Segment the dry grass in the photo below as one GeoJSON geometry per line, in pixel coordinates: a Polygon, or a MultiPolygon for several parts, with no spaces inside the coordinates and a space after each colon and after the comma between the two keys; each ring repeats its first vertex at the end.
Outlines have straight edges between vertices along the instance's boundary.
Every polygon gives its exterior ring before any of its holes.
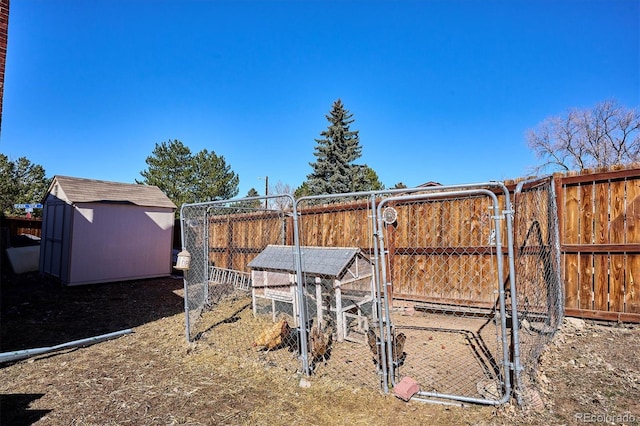
{"type": "Polygon", "coordinates": [[[640,348],[640,331],[636,328],[587,325],[581,330],[570,328],[561,333],[545,356],[541,374],[547,393],[543,395],[545,407],[526,411],[511,406],[500,408],[474,406],[461,408],[402,401],[371,388],[358,387],[319,376],[304,378],[293,368],[264,362],[254,348],[231,348],[202,339],[196,344],[189,345],[185,342],[183,303],[181,292],[182,280],[173,278],[65,289],[32,275],[19,277],[2,277],[2,351],[46,346],[128,328],[135,329],[132,334],[83,348],[48,354],[1,366],[0,385],[2,424],[73,425],[182,425],[364,424],[574,424],[576,412],[628,412],[640,418],[637,353],[640,348]],[[310,387],[300,387],[301,379],[308,380],[310,387]]]}

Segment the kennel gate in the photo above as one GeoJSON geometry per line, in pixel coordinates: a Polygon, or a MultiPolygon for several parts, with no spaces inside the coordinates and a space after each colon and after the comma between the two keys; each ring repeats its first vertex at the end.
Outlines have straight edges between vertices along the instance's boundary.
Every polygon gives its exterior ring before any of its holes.
{"type": "Polygon", "coordinates": [[[377,216],[381,281],[386,292],[385,303],[392,302],[392,306],[385,306],[385,327],[388,374],[391,386],[396,386],[400,377],[409,376],[421,386],[415,399],[443,403],[455,401],[497,405],[505,403],[511,398],[518,343],[517,328],[509,329],[508,324],[517,324],[517,316],[507,310],[506,294],[514,288],[513,243],[511,236],[512,211],[501,207],[495,192],[502,193],[506,205],[510,205],[507,189],[501,185],[492,183],[463,188],[443,187],[425,193],[389,197],[378,203],[377,216]],[[403,351],[406,355],[401,362],[393,361],[394,342],[401,336],[404,341],[403,351]]]}

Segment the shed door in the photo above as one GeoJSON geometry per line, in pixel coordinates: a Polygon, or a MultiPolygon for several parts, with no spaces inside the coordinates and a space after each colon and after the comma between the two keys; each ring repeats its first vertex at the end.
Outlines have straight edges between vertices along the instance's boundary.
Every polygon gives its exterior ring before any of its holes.
{"type": "Polygon", "coordinates": [[[71,215],[72,207],[64,202],[50,202],[45,205],[43,216],[43,224],[41,245],[40,266],[40,270],[44,273],[64,281],[68,279],[69,259],[69,248],[71,215]]]}

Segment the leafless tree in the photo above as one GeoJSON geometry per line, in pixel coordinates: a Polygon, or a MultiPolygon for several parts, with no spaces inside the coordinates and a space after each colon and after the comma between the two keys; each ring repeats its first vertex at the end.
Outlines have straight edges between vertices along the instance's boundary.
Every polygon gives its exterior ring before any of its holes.
{"type": "MultiPolygon", "coordinates": [[[[270,208],[277,210],[286,211],[290,211],[292,208],[290,199],[286,197],[280,197],[269,200],[270,208]]],[[[269,193],[274,195],[277,194],[286,194],[293,195],[294,189],[288,184],[278,181],[275,185],[269,188],[269,193]]]]}
{"type": "Polygon", "coordinates": [[[616,101],[609,100],[599,103],[591,109],[570,109],[564,115],[547,118],[534,129],[528,130],[526,138],[529,146],[543,163],[533,169],[537,173],[547,170],[579,170],[628,164],[640,161],[640,111],[619,105],[616,101]]]}

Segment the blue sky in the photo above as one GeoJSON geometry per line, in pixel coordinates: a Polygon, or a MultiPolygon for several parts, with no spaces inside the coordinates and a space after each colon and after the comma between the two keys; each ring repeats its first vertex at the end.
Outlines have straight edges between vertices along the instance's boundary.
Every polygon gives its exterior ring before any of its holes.
{"type": "Polygon", "coordinates": [[[615,99],[627,107],[640,106],[640,0],[488,1],[376,1],[52,0],[12,0],[10,7],[9,32],[0,151],[13,160],[23,156],[45,168],[48,177],[62,175],[126,182],[138,180],[156,143],[178,138],[195,153],[204,148],[223,157],[240,178],[240,197],[253,187],[263,194],[265,176],[297,188],[311,171],[315,139],[329,125],[325,117],[338,97],[355,118],[351,130],[359,130],[363,154],[358,162],[370,165],[388,188],[400,181],[411,187],[429,181],[453,184],[523,177],[538,162],[526,145],[525,132],[549,116],[560,114],[572,107],[590,107],[602,100],[615,99]]]}

